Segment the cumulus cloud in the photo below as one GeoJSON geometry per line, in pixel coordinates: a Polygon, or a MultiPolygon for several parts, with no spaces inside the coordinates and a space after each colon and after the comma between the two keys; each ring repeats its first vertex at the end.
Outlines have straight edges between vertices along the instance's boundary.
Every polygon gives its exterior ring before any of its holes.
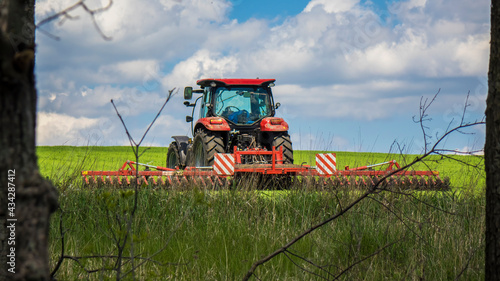
{"type": "Polygon", "coordinates": [[[304,10],[304,12],[311,12],[314,8],[319,7],[325,10],[326,12],[331,13],[345,12],[350,10],[356,6],[359,2],[359,0],[350,0],[346,1],[340,0],[311,0],[307,5],[304,10]]]}
{"type": "Polygon", "coordinates": [[[112,64],[102,65],[99,69],[96,74],[95,81],[99,81],[104,84],[114,83],[118,83],[125,84],[133,82],[143,82],[144,78],[150,76],[158,76],[159,66],[159,62],[156,60],[134,60],[130,61],[125,61],[112,64]]]}
{"type": "Polygon", "coordinates": [[[69,145],[84,144],[89,137],[89,135],[85,135],[85,131],[89,132],[92,127],[96,126],[99,122],[99,118],[88,118],[84,117],[76,118],[72,116],[64,114],[51,113],[39,112],[37,119],[37,143],[45,145],[69,145]]]}
{"type": "Polygon", "coordinates": [[[221,56],[220,54],[211,52],[205,49],[202,49],[197,52],[190,58],[177,64],[171,72],[162,80],[166,88],[179,87],[187,85],[193,85],[195,81],[202,77],[224,78],[232,74],[236,71],[238,62],[236,58],[229,56],[221,56]]]}
{"type": "MultiPolygon", "coordinates": [[[[279,23],[257,18],[242,22],[229,18],[229,11],[234,8],[230,1],[220,0],[209,1],[199,0],[148,0],[139,4],[131,0],[114,1],[110,10],[96,16],[97,22],[104,33],[113,37],[113,41],[105,42],[92,26],[92,20],[80,9],[72,14],[82,18],[77,21],[65,21],[62,26],[52,22],[43,28],[61,37],[62,41],[56,42],[41,34],[37,34],[37,77],[39,92],[39,111],[63,122],[67,116],[87,122],[101,118],[111,119],[114,112],[108,101],[113,98],[124,115],[147,119],[161,103],[169,89],[193,85],[197,79],[205,77],[246,77],[277,78],[277,85],[274,89],[277,100],[283,104],[281,113],[297,121],[320,117],[325,120],[350,119],[360,122],[375,122],[397,116],[411,119],[408,112],[414,112],[421,96],[433,94],[440,88],[448,101],[459,104],[456,97],[478,87],[480,78],[486,76],[489,46],[489,2],[485,0],[472,4],[466,0],[413,0],[392,2],[385,11],[376,10],[358,0],[311,0],[299,14],[288,17],[279,23]],[[302,118],[295,118],[298,111],[302,118]]],[[[53,1],[44,0],[37,2],[36,13],[39,20],[72,4],[69,0],[53,1]]],[[[181,97],[176,96],[167,107],[169,119],[181,121],[189,110],[182,106],[181,97]]],[[[161,119],[162,125],[177,133],[185,133],[186,123],[161,119]]],[[[107,1],[88,1],[92,7],[98,7],[107,1]]],[[[481,113],[482,107],[477,106],[474,110],[481,113]]],[[[158,131],[158,136],[167,137],[158,131]]]]}

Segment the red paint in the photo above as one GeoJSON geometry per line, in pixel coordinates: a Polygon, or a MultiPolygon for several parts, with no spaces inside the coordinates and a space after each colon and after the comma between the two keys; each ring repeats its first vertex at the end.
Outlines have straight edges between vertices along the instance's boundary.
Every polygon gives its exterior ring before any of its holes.
{"type": "Polygon", "coordinates": [[[200,124],[200,123],[206,128],[211,131],[230,131],[230,128],[227,122],[224,118],[218,117],[207,117],[199,119],[196,123],[196,125],[200,124]]]}
{"type": "Polygon", "coordinates": [[[260,124],[261,130],[262,131],[270,131],[279,132],[288,131],[289,127],[289,125],[285,122],[283,118],[271,117],[267,117],[262,120],[260,124]]]}
{"type": "Polygon", "coordinates": [[[214,82],[219,85],[225,86],[238,85],[262,86],[266,85],[275,81],[275,79],[244,79],[238,78],[224,79],[220,79],[208,78],[206,79],[202,79],[197,81],[197,84],[204,87],[210,86],[211,83],[214,82]]]}

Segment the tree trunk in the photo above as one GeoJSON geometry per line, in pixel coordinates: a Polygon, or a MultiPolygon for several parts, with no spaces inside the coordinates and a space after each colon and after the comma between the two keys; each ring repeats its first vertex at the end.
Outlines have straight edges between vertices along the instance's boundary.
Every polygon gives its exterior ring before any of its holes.
{"type": "Polygon", "coordinates": [[[50,215],[57,207],[57,194],[55,188],[39,174],[38,170],[35,143],[36,97],[33,68],[34,62],[34,0],[2,0],[0,4],[0,235],[1,263],[0,280],[49,280],[48,233],[50,215]]]}
{"type": "Polygon", "coordinates": [[[485,154],[486,182],[486,235],[485,272],[486,280],[500,280],[500,0],[492,0],[491,11],[491,38],[490,57],[488,79],[488,93],[486,113],[486,131],[485,154]]]}

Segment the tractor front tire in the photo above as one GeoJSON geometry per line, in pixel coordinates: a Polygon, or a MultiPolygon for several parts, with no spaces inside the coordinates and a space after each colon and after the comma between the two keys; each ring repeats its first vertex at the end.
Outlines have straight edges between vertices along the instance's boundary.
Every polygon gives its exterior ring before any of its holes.
{"type": "Polygon", "coordinates": [[[293,164],[293,152],[292,143],[290,137],[287,133],[281,133],[283,134],[278,134],[274,136],[271,146],[274,146],[278,151],[282,146],[283,148],[283,163],[286,164],[293,164]]]}
{"type": "Polygon", "coordinates": [[[174,168],[178,167],[182,168],[181,166],[180,159],[180,155],[177,144],[176,142],[172,142],[169,146],[168,148],[166,162],[166,167],[174,169],[174,168]]]}
{"type": "Polygon", "coordinates": [[[213,132],[209,131],[202,130],[198,130],[194,136],[193,143],[188,154],[190,154],[189,159],[189,166],[201,167],[208,166],[212,166],[214,163],[215,153],[224,153],[224,145],[223,140],[220,136],[213,132]]]}

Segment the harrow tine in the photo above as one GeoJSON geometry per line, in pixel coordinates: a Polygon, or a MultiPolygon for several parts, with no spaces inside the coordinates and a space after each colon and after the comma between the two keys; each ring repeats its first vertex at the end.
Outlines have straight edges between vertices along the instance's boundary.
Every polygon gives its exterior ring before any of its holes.
{"type": "Polygon", "coordinates": [[[163,185],[161,186],[165,185],[165,183],[162,177],[163,176],[157,176],[156,179],[157,185],[163,185]]]}
{"type": "Polygon", "coordinates": [[[330,177],[326,177],[324,180],[324,185],[327,190],[332,190],[336,189],[335,180],[336,179],[332,176],[330,177]]]}
{"type": "Polygon", "coordinates": [[[338,188],[342,188],[346,186],[345,180],[344,177],[338,176],[336,176],[335,179],[335,183],[337,187],[338,188]]]}
{"type": "Polygon", "coordinates": [[[327,189],[326,185],[327,183],[325,178],[323,177],[319,177],[321,178],[317,179],[316,185],[316,189],[321,191],[327,189]]]}
{"type": "Polygon", "coordinates": [[[363,175],[359,176],[358,177],[358,182],[361,188],[366,189],[368,187],[368,183],[367,182],[365,176],[361,176],[363,175]]]}
{"type": "Polygon", "coordinates": [[[223,183],[220,178],[216,176],[214,179],[214,185],[217,186],[222,187],[223,185],[223,183]]]}
{"type": "Polygon", "coordinates": [[[214,181],[213,181],[211,176],[206,176],[206,180],[212,188],[215,188],[215,184],[214,181]]]}
{"type": "Polygon", "coordinates": [[[207,185],[204,179],[203,180],[203,176],[199,175],[200,176],[194,176],[197,178],[197,182],[198,186],[199,186],[206,189],[207,187],[207,185]]]}
{"type": "Polygon", "coordinates": [[[425,176],[420,176],[418,180],[418,188],[420,189],[424,189],[427,184],[427,180],[423,177],[425,176]]]}
{"type": "Polygon", "coordinates": [[[181,186],[187,187],[189,184],[189,180],[185,177],[187,176],[182,176],[181,181],[180,179],[181,186]]]}
{"type": "Polygon", "coordinates": [[[350,183],[350,181],[348,177],[344,175],[343,177],[342,175],[342,179],[343,187],[348,187],[350,183]]]}
{"type": "Polygon", "coordinates": [[[368,176],[367,179],[369,180],[368,183],[369,186],[366,186],[369,188],[375,185],[375,183],[372,176],[368,176]]]}
{"type": "Polygon", "coordinates": [[[431,189],[436,186],[437,186],[437,182],[435,178],[430,178],[429,182],[430,184],[429,189],[431,189]]]}
{"type": "Polygon", "coordinates": [[[356,176],[352,176],[351,174],[349,184],[350,188],[356,188],[358,185],[358,183],[356,179],[356,176]]]}

